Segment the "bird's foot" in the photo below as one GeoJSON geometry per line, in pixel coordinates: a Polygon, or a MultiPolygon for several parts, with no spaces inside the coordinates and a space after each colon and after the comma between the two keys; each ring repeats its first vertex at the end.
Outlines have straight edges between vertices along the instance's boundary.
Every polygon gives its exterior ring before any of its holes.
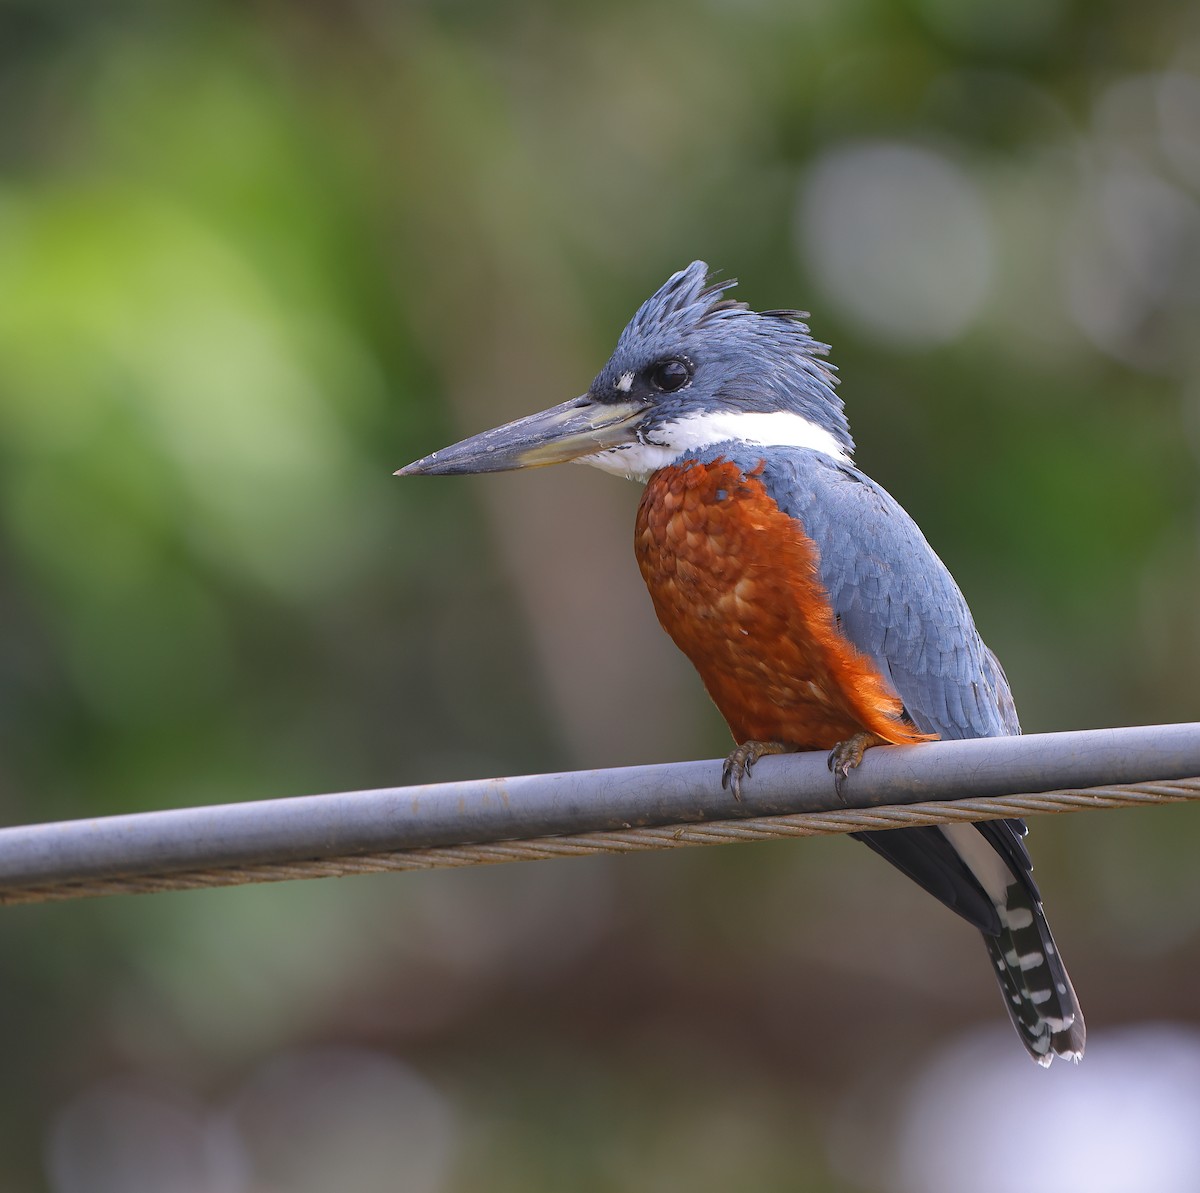
{"type": "Polygon", "coordinates": [[[742,801],[741,786],[743,778],[749,779],[754,764],[764,756],[795,752],[799,749],[798,745],[777,741],[748,741],[738,745],[728,756],[724,765],[722,777],[722,787],[731,790],[736,801],[742,801]]]}
{"type": "Polygon", "coordinates": [[[836,744],[828,755],[827,764],[834,777],[835,789],[838,798],[845,804],[845,797],[843,791],[849,772],[860,764],[866,749],[886,743],[885,739],[873,733],[863,731],[856,733],[849,738],[836,744]]]}

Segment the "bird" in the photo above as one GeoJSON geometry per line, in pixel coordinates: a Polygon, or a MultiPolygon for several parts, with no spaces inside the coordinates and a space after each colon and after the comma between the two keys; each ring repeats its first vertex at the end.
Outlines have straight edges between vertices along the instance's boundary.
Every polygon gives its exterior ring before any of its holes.
{"type": "MultiPolygon", "coordinates": [[[[736,799],[762,756],[804,750],[826,750],[839,794],[866,749],[879,745],[1014,735],[1021,727],[1005,671],[982,639],[958,585],[906,510],[853,462],[855,447],[827,345],[813,338],[802,310],[756,310],[729,295],[737,281],[713,278],[700,260],[673,274],[635,313],[585,394],[439,450],[397,471],[400,476],[473,474],[577,461],[644,485],[635,526],[635,554],[660,624],[693,664],[734,738],[722,777],[736,799]]],[[[853,835],[981,932],[1011,1020],[1029,1055],[1042,1067],[1058,1057],[1078,1062],[1085,1046],[1084,1016],[1047,922],[1020,819],[877,830],[853,835]]]]}

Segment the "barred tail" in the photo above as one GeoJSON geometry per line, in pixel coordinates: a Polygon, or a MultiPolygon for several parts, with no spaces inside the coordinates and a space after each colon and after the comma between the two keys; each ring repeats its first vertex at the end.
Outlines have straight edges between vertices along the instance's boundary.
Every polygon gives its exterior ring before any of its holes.
{"type": "Polygon", "coordinates": [[[1078,1061],[1084,1050],[1085,1026],[1079,1004],[1046,922],[1024,839],[1026,828],[1021,820],[1009,819],[978,823],[957,823],[853,834],[857,837],[982,932],[1011,1017],[1024,1046],[1039,1064],[1048,1066],[1055,1055],[1078,1061]]]}
{"type": "Polygon", "coordinates": [[[1040,1066],[1048,1066],[1055,1055],[1078,1062],[1084,1051],[1086,1032],[1084,1019],[1072,985],[1056,946],[1038,898],[1019,880],[1007,886],[1005,904],[996,903],[1001,925],[999,933],[983,937],[994,966],[1010,1017],[1025,1047],[1040,1066]]]}
{"type": "Polygon", "coordinates": [[[1039,1065],[1048,1066],[1055,1055],[1078,1062],[1083,1053],[1086,1033],[1082,1011],[1048,926],[1023,840],[1027,827],[1020,821],[1008,820],[971,824],[942,825],[939,830],[974,877],[995,911],[987,920],[976,918],[1004,996],[1006,1008],[1023,1044],[1039,1065]]]}

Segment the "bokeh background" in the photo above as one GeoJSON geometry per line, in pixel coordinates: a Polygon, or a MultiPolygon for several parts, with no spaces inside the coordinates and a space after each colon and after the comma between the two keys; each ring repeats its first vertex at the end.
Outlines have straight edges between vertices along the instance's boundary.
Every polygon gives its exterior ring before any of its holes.
{"type": "MultiPolygon", "coordinates": [[[[1130,5],[1046,0],[812,0],[190,3],[0,0],[0,816],[16,822],[385,785],[725,754],[726,734],[689,669],[658,630],[631,556],[636,488],[582,468],[465,480],[395,481],[393,469],[453,439],[583,391],[638,302],[693,257],[739,278],[756,307],[805,306],[839,366],[863,465],[904,502],[957,575],[1034,731],[1196,718],[1200,646],[1197,468],[1200,422],[1200,8],[1159,0],[1130,5]]],[[[1192,808],[1040,819],[1031,840],[1052,920],[1089,1016],[1090,1054],[1082,1068],[1034,1069],[1013,1037],[975,935],[853,842],[832,840],[8,909],[0,915],[0,1189],[70,1193],[538,1193],[542,1190],[1192,1191],[1200,1186],[1200,821],[1192,808]]]]}

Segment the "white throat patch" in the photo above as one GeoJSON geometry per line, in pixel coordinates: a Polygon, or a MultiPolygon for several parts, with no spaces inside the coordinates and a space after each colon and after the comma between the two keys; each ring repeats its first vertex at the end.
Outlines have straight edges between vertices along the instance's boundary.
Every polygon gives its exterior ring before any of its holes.
{"type": "Polygon", "coordinates": [[[730,441],[751,446],[787,446],[813,450],[843,461],[849,460],[849,454],[833,434],[795,412],[753,412],[723,411],[692,415],[656,428],[651,443],[636,443],[581,457],[577,461],[629,479],[644,481],[655,471],[675,462],[686,453],[730,441]]]}

